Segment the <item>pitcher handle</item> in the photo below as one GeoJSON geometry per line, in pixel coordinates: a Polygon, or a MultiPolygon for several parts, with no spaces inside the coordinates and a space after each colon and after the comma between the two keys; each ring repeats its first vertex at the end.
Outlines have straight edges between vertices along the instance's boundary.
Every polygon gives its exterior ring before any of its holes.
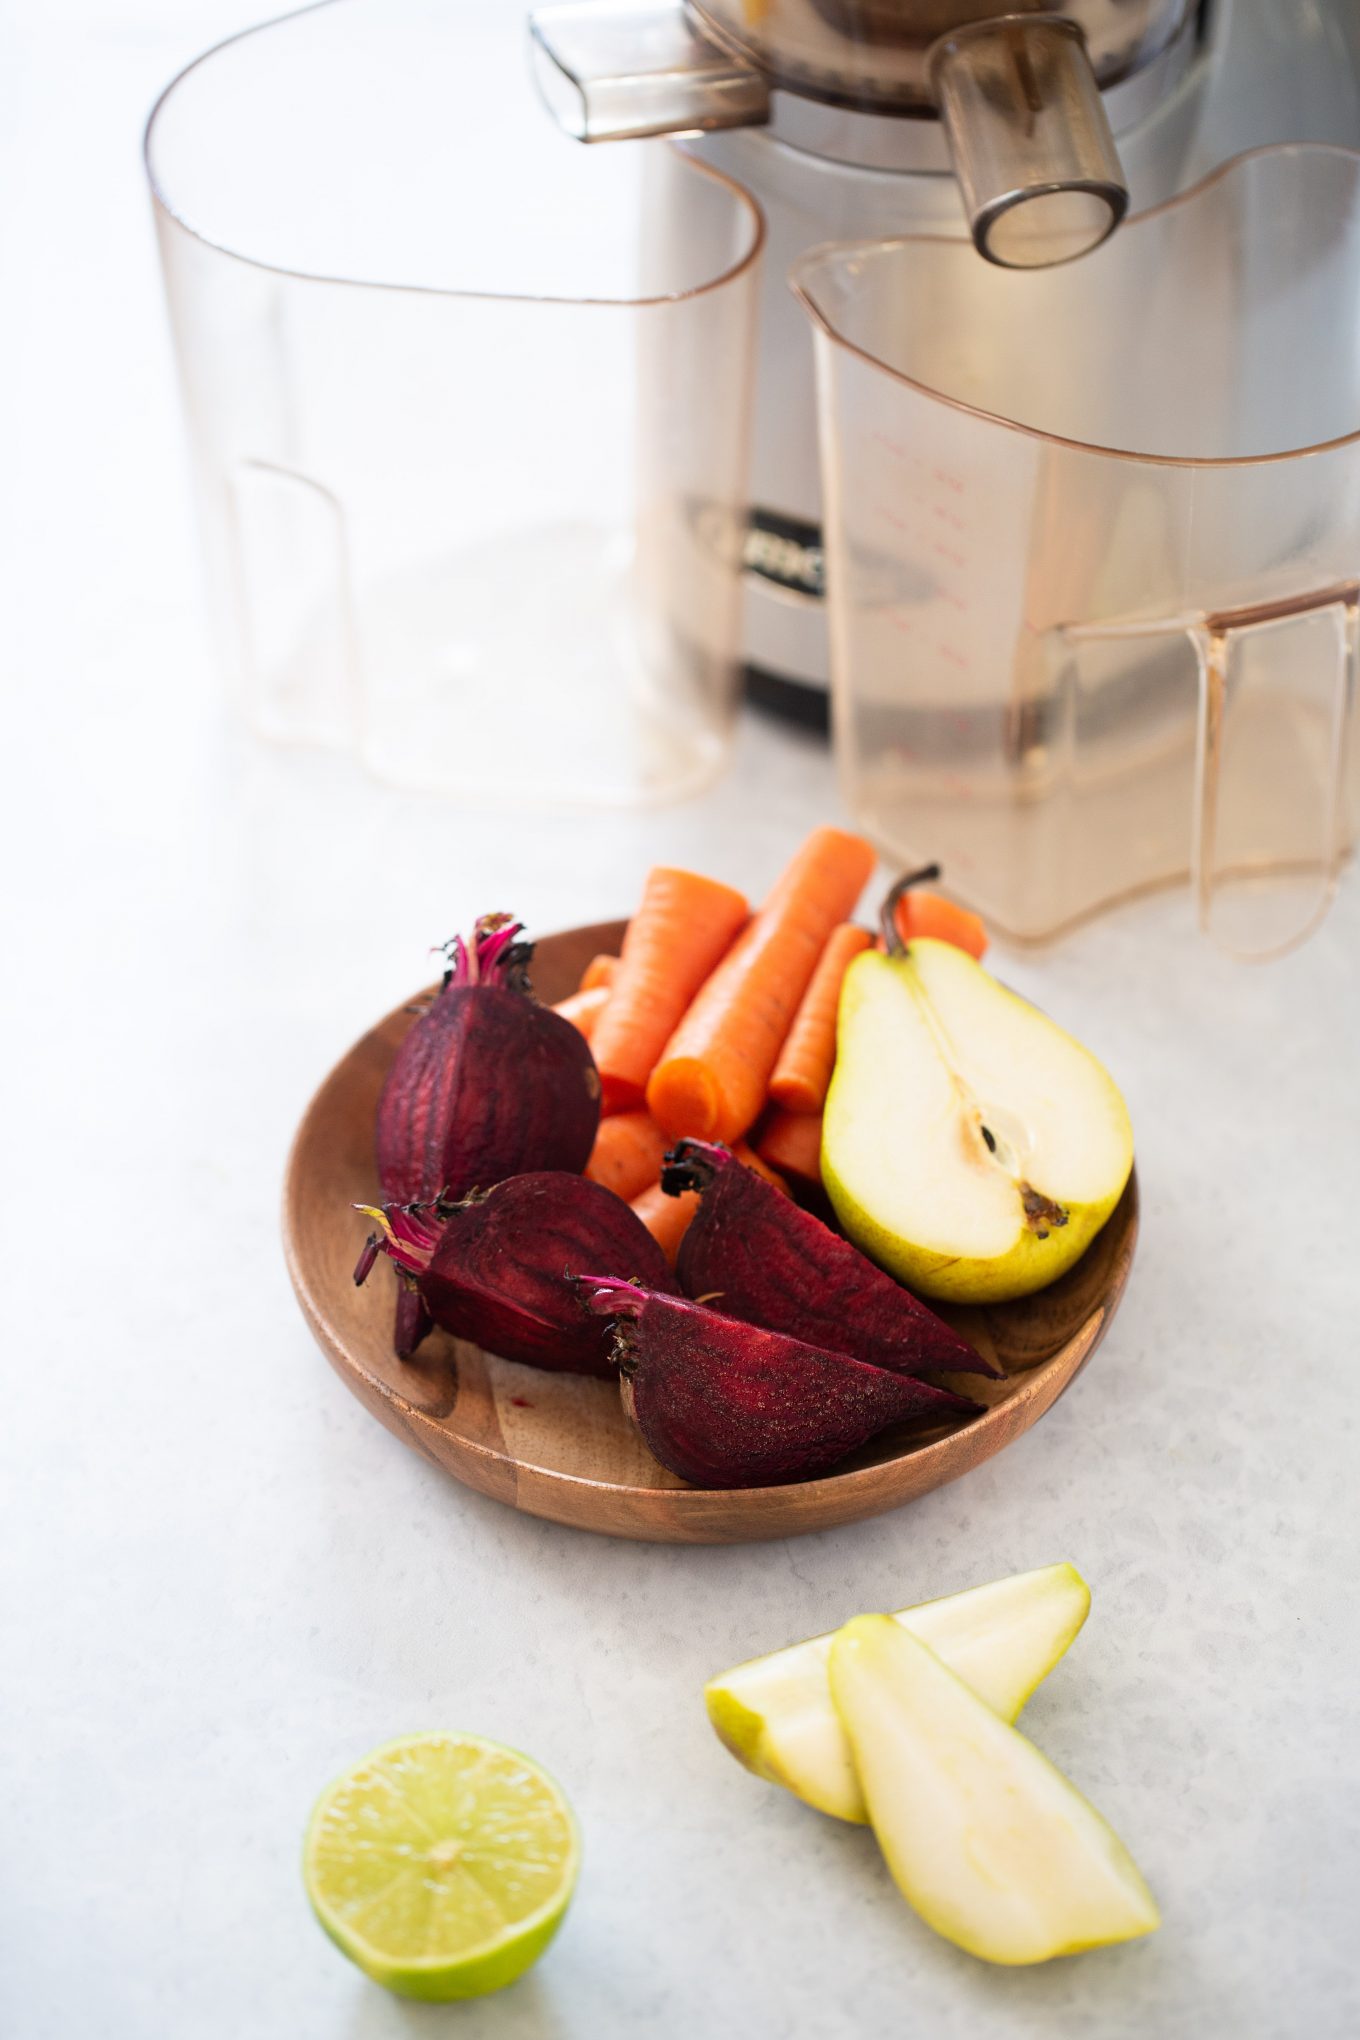
{"type": "Polygon", "coordinates": [[[247,711],[257,733],[286,742],[307,742],[344,749],[355,747],[361,735],[362,702],[345,512],[340,500],[318,481],[277,461],[246,457],[236,461],[225,482],[232,575],[247,711]]]}
{"type": "Polygon", "coordinates": [[[1218,947],[1245,960],[1265,960],[1295,947],[1317,927],[1328,909],[1346,846],[1346,770],[1356,689],[1359,583],[1349,583],[1293,598],[1207,615],[1187,627],[1200,669],[1191,873],[1200,927],[1218,947]]]}

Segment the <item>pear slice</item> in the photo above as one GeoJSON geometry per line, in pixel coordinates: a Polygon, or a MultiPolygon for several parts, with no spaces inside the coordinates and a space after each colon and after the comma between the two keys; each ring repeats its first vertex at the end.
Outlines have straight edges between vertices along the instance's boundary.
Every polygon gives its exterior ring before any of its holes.
{"type": "Polygon", "coordinates": [[[895,1881],[910,1904],[939,1934],[984,1960],[1007,1965],[1027,1964],[1146,1934],[1160,1925],[1157,1907],[1128,1852],[1104,1820],[1031,1743],[996,1714],[924,1644],[887,1616],[860,1616],[834,1638],[828,1666],[832,1696],[848,1735],[874,1829],[895,1881]]]}
{"type": "MultiPolygon", "coordinates": [[[[844,1820],[865,1823],[868,1815],[846,1736],[831,1700],[827,1664],[835,1631],[735,1667],[705,1686],[708,1717],[721,1740],[751,1772],[785,1787],[814,1808],[844,1820]]],[[[1036,1687],[1065,1653],[1087,1617],[1090,1590],[1073,1565],[1059,1564],[1020,1574],[901,1611],[891,1618],[929,1645],[999,1716],[1012,1721],[1036,1687]]]]}
{"type": "Polygon", "coordinates": [[[1133,1165],[1132,1131],[1123,1098],[1108,1073],[1088,1050],[953,945],[922,937],[897,954],[863,953],[850,964],[841,996],[836,1064],[824,1114],[823,1181],[843,1228],[855,1244],[915,1291],[964,1304],[1018,1298],[1052,1282],[1076,1261],[1115,1208],[1133,1165]]]}

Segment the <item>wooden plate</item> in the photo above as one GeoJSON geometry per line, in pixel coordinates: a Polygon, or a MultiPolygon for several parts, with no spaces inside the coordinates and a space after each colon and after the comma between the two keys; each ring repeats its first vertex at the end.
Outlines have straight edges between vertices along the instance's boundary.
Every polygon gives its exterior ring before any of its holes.
{"type": "MultiPolygon", "coordinates": [[[[1108,1224],[1076,1267],[1046,1292],[1008,1305],[943,1312],[972,1343],[1005,1366],[1009,1378],[992,1384],[970,1375],[960,1385],[988,1405],[983,1415],[944,1426],[885,1432],[831,1474],[786,1486],[724,1491],[692,1488],[658,1465],[627,1422],[612,1382],[539,1372],[435,1332],[411,1362],[399,1362],[390,1351],[392,1289],[380,1269],[361,1290],[350,1279],[367,1227],[351,1206],[376,1194],[372,1130],[379,1090],[412,1013],[402,1006],[361,1039],[322,1083],[297,1132],[286,1174],[283,1225],[287,1265],[299,1302],[319,1346],[346,1384],[393,1432],[469,1486],[530,1514],[603,1533],[659,1542],[719,1543],[782,1537],[874,1516],[951,1481],[995,1454],[1041,1418],[1090,1358],[1120,1301],[1139,1230],[1136,1180],[1132,1180],[1108,1224]]],[[[533,974],[538,995],[550,1003],[570,993],[591,955],[619,948],[623,922],[571,930],[539,942],[533,974]]]]}

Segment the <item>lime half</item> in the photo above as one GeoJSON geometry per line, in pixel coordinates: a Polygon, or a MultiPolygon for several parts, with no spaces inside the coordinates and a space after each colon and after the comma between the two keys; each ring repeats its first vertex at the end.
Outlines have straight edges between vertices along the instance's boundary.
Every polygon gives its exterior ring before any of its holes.
{"type": "Polygon", "coordinates": [[[510,1984],[528,1969],[551,1941],[571,1899],[579,1867],[580,1843],[572,1811],[555,1782],[526,1756],[470,1734],[433,1733],[402,1738],[378,1749],[327,1787],[313,1811],[303,1850],[306,1889],[320,1923],[337,1945],[371,1978],[403,1996],[438,2001],[479,1996],[510,1984]]]}

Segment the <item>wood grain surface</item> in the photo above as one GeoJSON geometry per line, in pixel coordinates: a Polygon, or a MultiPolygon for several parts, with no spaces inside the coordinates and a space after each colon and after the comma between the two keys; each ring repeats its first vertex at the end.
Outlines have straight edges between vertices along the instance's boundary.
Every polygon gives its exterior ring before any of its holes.
{"type": "MultiPolygon", "coordinates": [[[[1127,1281],[1139,1227],[1136,1178],[1083,1260],[1050,1289],[1012,1304],[942,1311],[973,1344],[1005,1367],[1007,1379],[992,1383],[971,1375],[956,1384],[988,1405],[982,1415],[941,1426],[902,1426],[884,1433],[828,1475],[779,1487],[725,1491],[692,1488],[657,1464],[626,1418],[615,1383],[523,1367],[436,1331],[409,1363],[391,1353],[392,1290],[384,1268],[356,1289],[351,1272],[369,1226],[351,1206],[376,1196],[372,1127],[380,1087],[413,1012],[403,1005],[362,1038],[326,1078],[302,1119],[287,1166],[282,1229],[288,1270],[303,1313],[323,1353],[349,1388],[389,1429],[471,1488],[533,1515],[611,1535],[658,1542],[729,1542],[782,1537],[881,1514],[958,1477],[999,1451],[1043,1416],[1085,1365],[1105,1332],[1127,1281]]],[[[624,923],[604,923],[551,936],[539,943],[532,976],[539,996],[550,1003],[571,991],[591,955],[618,949],[624,923]]]]}

